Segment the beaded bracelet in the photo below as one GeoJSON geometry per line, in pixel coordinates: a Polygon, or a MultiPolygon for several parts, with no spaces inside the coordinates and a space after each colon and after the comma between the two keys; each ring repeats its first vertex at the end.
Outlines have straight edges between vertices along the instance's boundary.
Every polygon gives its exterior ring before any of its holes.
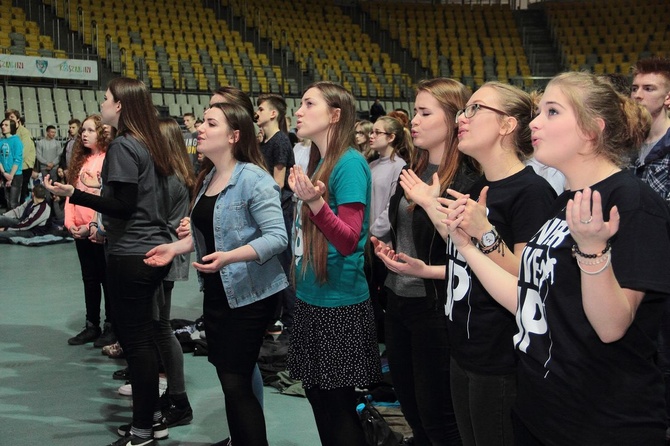
{"type": "Polygon", "coordinates": [[[610,254],[606,254],[599,257],[598,257],[594,260],[587,260],[583,258],[577,257],[576,260],[578,264],[585,265],[596,265],[604,263],[609,259],[610,254]]]}
{"type": "Polygon", "coordinates": [[[572,246],[572,253],[573,257],[579,256],[583,258],[588,258],[592,259],[600,257],[604,255],[610,251],[611,249],[611,244],[609,240],[608,239],[606,246],[600,253],[592,254],[586,254],[579,250],[579,248],[576,244],[572,246]]]}
{"type": "Polygon", "coordinates": [[[604,265],[598,270],[592,272],[583,269],[581,265],[591,265],[596,264],[603,263],[603,261],[588,263],[580,262],[578,259],[577,264],[580,270],[584,273],[588,275],[597,275],[601,273],[607,269],[611,264],[611,254],[601,257],[606,260],[604,260],[604,265]]]}
{"type": "Polygon", "coordinates": [[[505,246],[504,242],[500,236],[499,235],[493,245],[488,248],[484,249],[479,248],[481,252],[486,255],[497,250],[504,258],[505,252],[505,246]]]}
{"type": "Polygon", "coordinates": [[[92,227],[96,227],[96,228],[98,227],[98,223],[96,222],[90,222],[88,226],[89,226],[89,230],[92,227]]]}

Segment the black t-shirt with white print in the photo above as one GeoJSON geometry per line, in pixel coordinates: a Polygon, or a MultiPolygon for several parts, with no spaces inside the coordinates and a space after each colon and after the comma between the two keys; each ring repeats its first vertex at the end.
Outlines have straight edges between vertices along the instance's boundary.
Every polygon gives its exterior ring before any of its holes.
{"type": "MultiPolygon", "coordinates": [[[[490,375],[513,374],[516,369],[516,357],[512,339],[517,330],[514,315],[497,303],[483,287],[449,239],[447,243],[447,272],[446,276],[447,298],[445,309],[447,317],[452,356],[462,368],[475,373],[490,375]]],[[[477,200],[483,188],[489,186],[487,197],[487,211],[489,220],[509,248],[518,243],[526,243],[547,219],[556,195],[549,183],[534,172],[530,166],[502,180],[490,182],[483,176],[469,190],[471,198],[477,200]]]]}
{"type": "Polygon", "coordinates": [[[552,217],[524,248],[518,284],[519,306],[517,313],[518,332],[514,339],[519,355],[518,393],[515,410],[524,424],[546,445],[663,445],[665,433],[665,408],[663,378],[654,361],[662,302],[670,292],[670,211],[658,195],[628,172],[623,171],[611,176],[591,187],[601,193],[605,218],[609,219],[610,209],[616,204],[621,217],[619,230],[612,239],[612,268],[621,287],[646,292],[632,324],[620,340],[608,344],[601,341],[587,319],[582,305],[581,273],[570,251],[574,243],[565,220],[565,206],[574,193],[567,191],[558,198],[552,217]]]}

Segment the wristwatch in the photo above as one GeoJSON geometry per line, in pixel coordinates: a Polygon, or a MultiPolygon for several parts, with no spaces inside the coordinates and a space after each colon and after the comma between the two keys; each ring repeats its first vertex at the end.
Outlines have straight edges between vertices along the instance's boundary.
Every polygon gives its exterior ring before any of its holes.
{"type": "Polygon", "coordinates": [[[499,235],[494,226],[490,230],[484,233],[478,244],[480,249],[485,249],[489,248],[494,245],[499,238],[499,235]]]}

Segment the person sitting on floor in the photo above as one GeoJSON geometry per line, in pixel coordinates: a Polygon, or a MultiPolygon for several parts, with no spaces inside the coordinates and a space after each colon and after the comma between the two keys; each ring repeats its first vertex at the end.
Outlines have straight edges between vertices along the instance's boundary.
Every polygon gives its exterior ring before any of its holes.
{"type": "Polygon", "coordinates": [[[0,242],[7,242],[10,237],[32,237],[38,235],[44,235],[47,231],[46,224],[51,212],[50,206],[45,200],[47,192],[43,185],[34,185],[32,192],[32,199],[5,213],[0,216],[0,242]]]}

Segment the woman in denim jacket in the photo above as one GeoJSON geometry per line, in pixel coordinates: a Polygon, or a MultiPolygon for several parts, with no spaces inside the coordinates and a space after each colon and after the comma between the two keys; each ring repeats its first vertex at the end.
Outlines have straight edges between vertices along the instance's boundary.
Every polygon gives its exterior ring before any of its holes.
{"type": "Polygon", "coordinates": [[[265,330],[273,315],[279,293],[289,284],[276,256],[286,248],[287,238],[280,203],[278,186],[263,168],[263,159],[254,136],[253,122],[246,110],[236,104],[216,103],[205,114],[205,121],[198,129],[198,148],[207,158],[198,179],[198,193],[191,210],[191,235],[174,243],[161,245],[148,252],[146,262],[156,266],[167,264],[177,255],[195,250],[197,259],[194,263],[204,295],[204,314],[207,333],[209,361],[215,366],[224,392],[227,417],[231,437],[245,445],[268,445],[262,407],[252,392],[251,377],[265,330]]]}

